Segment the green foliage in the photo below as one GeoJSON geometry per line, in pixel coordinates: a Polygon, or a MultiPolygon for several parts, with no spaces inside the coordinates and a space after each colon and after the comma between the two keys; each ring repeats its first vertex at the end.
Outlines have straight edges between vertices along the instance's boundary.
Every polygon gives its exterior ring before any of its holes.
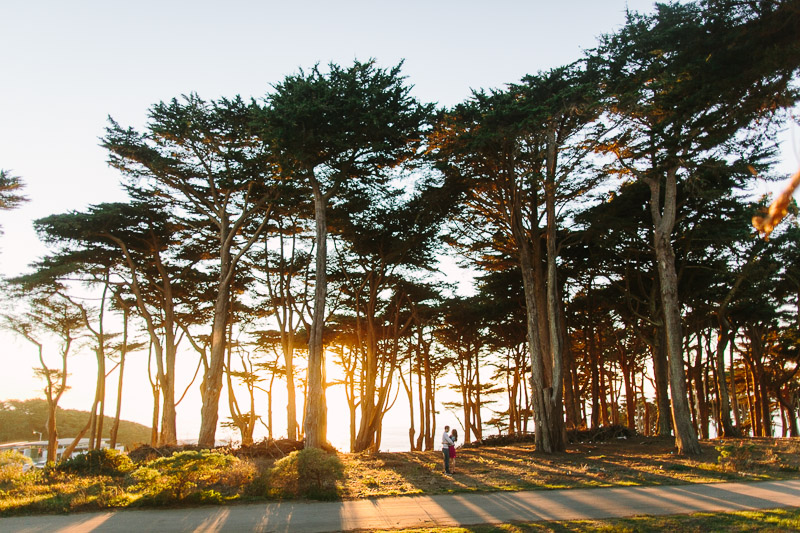
{"type": "Polygon", "coordinates": [[[15,450],[7,450],[3,451],[0,451],[0,468],[17,465],[22,466],[26,464],[32,464],[32,460],[30,458],[15,450]]]}
{"type": "Polygon", "coordinates": [[[99,450],[91,450],[84,454],[77,455],[65,461],[57,466],[55,470],[82,475],[97,475],[120,476],[126,475],[134,469],[134,465],[130,458],[125,453],[112,449],[103,449],[99,450]]]}
{"type": "Polygon", "coordinates": [[[385,170],[414,155],[416,146],[422,141],[422,128],[432,112],[432,106],[419,104],[410,94],[410,87],[400,73],[401,64],[389,69],[381,69],[371,60],[363,63],[357,61],[349,68],[330,63],[327,73],[315,66],[308,74],[304,72],[285,78],[268,97],[268,106],[265,112],[267,135],[280,151],[281,167],[286,171],[301,175],[323,164],[330,170],[328,178],[343,187],[353,187],[356,183],[347,183],[353,179],[365,178],[378,182],[385,170]]]}
{"type": "Polygon", "coordinates": [[[28,198],[24,196],[21,192],[25,185],[22,179],[16,176],[11,175],[8,171],[0,169],[0,209],[5,210],[17,209],[21,204],[27,202],[28,198]]]}
{"type": "Polygon", "coordinates": [[[276,462],[269,479],[270,485],[269,493],[273,496],[289,498],[293,497],[303,497],[321,500],[330,500],[339,497],[339,488],[337,482],[344,479],[344,467],[338,456],[315,448],[307,448],[299,451],[293,452],[286,457],[276,462]]]}
{"type": "MultiPolygon", "coordinates": [[[[42,399],[32,399],[30,400],[12,400],[0,401],[0,442],[7,442],[28,441],[35,437],[34,432],[41,432],[44,437],[48,434],[45,426],[47,419],[47,402],[42,399]]],[[[59,434],[62,438],[74,437],[85,425],[90,413],[84,411],[58,408],[56,417],[59,434]]],[[[121,421],[117,441],[129,448],[138,443],[147,443],[150,439],[150,428],[138,423],[126,421],[121,421]]],[[[105,416],[103,425],[104,429],[103,437],[108,439],[114,418],[105,416]]]]}
{"type": "Polygon", "coordinates": [[[131,472],[131,478],[137,483],[131,490],[143,494],[146,500],[156,503],[163,504],[175,500],[182,501],[215,502],[221,501],[224,496],[216,489],[236,487],[246,484],[254,477],[254,472],[235,457],[210,450],[193,451],[188,449],[170,456],[157,459],[131,472]]]}
{"type": "Polygon", "coordinates": [[[23,474],[26,469],[25,466],[32,464],[32,460],[28,457],[14,450],[8,450],[0,452],[0,483],[4,483],[13,482],[19,479],[23,474]]]}

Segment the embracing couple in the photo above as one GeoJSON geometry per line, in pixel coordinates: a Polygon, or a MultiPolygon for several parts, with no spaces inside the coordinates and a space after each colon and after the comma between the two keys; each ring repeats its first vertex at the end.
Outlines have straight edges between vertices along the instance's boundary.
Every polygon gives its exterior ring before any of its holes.
{"type": "Polygon", "coordinates": [[[455,444],[458,438],[458,434],[456,429],[453,429],[450,434],[450,426],[445,426],[443,435],[442,436],[442,449],[444,461],[445,474],[452,474],[455,464],[456,451],[455,444]]]}

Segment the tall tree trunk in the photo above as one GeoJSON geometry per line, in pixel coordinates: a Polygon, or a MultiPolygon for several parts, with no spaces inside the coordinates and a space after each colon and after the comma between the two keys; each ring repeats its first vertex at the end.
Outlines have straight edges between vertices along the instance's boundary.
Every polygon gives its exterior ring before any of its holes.
{"type": "Polygon", "coordinates": [[[58,441],[57,418],[57,404],[48,397],[48,414],[46,427],[48,432],[48,442],[46,460],[47,463],[55,463],[57,455],[58,441]]]}
{"type": "Polygon", "coordinates": [[[426,422],[427,416],[426,407],[427,403],[424,397],[423,385],[422,356],[423,349],[421,345],[422,341],[422,328],[418,328],[418,338],[417,359],[416,363],[417,379],[417,396],[419,416],[419,426],[420,430],[416,440],[415,446],[412,450],[422,451],[426,432],[426,422]]]}
{"type": "Polygon", "coordinates": [[[380,268],[376,268],[368,276],[368,299],[366,303],[364,322],[366,333],[366,358],[361,366],[366,369],[365,388],[360,401],[362,417],[354,451],[358,452],[370,450],[377,452],[380,444],[383,418],[388,410],[389,396],[393,381],[394,372],[398,365],[400,339],[413,321],[413,315],[409,315],[401,325],[400,301],[404,298],[398,292],[394,309],[386,311],[387,315],[391,311],[391,325],[379,326],[377,312],[380,292],[384,286],[385,277],[380,268]],[[382,346],[380,339],[391,342],[382,346]]]}
{"type": "Polygon", "coordinates": [[[415,439],[416,435],[415,420],[415,401],[413,395],[413,377],[414,373],[413,368],[413,363],[414,357],[411,352],[408,359],[409,367],[408,380],[407,382],[401,368],[398,373],[406,393],[409,407],[409,425],[408,434],[410,451],[415,451],[415,439]]]}
{"type": "MultiPolygon", "coordinates": [[[[160,284],[153,283],[161,294],[162,300],[163,322],[160,327],[164,329],[163,343],[158,331],[155,320],[149,310],[140,285],[138,269],[124,241],[111,234],[102,234],[120,247],[131,275],[130,287],[134,294],[140,315],[145,321],[152,349],[156,350],[157,382],[159,390],[154,389],[154,396],[157,401],[159,393],[164,402],[163,406],[159,445],[174,445],[177,441],[176,415],[174,394],[175,360],[177,349],[175,335],[174,305],[172,284],[167,271],[162,262],[156,246],[150,255],[161,278],[160,284]]],[[[157,430],[158,409],[154,409],[154,418],[153,431],[157,430]]]]}
{"type": "Polygon", "coordinates": [[[159,444],[163,446],[168,445],[173,445],[177,443],[177,414],[175,400],[175,356],[167,357],[166,367],[166,371],[160,388],[160,392],[163,403],[161,416],[159,444]]]}
{"type": "Polygon", "coordinates": [[[124,370],[127,351],[128,325],[129,309],[118,295],[116,295],[118,301],[121,305],[123,309],[123,337],[120,352],[119,377],[117,391],[117,398],[114,421],[111,430],[109,447],[113,449],[116,447],[121,414],[121,410],[124,370]]]}
{"type": "Polygon", "coordinates": [[[67,334],[61,355],[62,361],[61,373],[52,372],[46,364],[43,357],[43,344],[39,342],[24,330],[17,331],[37,347],[39,361],[46,384],[44,389],[48,408],[46,426],[48,437],[48,442],[46,459],[47,463],[54,463],[57,458],[58,439],[57,420],[57,414],[58,404],[62,395],[66,391],[68,354],[72,340],[67,334]],[[54,383],[53,376],[59,376],[59,383],[54,383]]]}
{"type": "Polygon", "coordinates": [[[654,245],[658,269],[666,335],[673,422],[678,453],[686,455],[699,455],[701,450],[697,436],[692,427],[686,389],[680,317],[680,306],[677,289],[678,283],[675,268],[675,258],[671,240],[676,210],[677,166],[667,170],[663,211],[661,207],[661,193],[660,180],[656,179],[649,180],[651,196],[650,205],[654,226],[654,245]]]}
{"type": "Polygon", "coordinates": [[[517,406],[518,386],[518,379],[517,381],[518,370],[515,365],[512,365],[510,353],[506,351],[506,367],[504,372],[504,376],[506,384],[506,395],[508,407],[508,434],[512,435],[517,433],[517,416],[518,410],[517,406]]]}
{"type": "Polygon", "coordinates": [[[767,382],[766,373],[763,368],[763,364],[760,360],[757,365],[758,371],[758,384],[760,404],[760,414],[762,421],[762,436],[767,437],[772,437],[773,435],[770,397],[767,382]]]}
{"type": "Polygon", "coordinates": [[[349,446],[350,452],[354,452],[357,432],[356,428],[357,422],[357,408],[355,392],[355,378],[349,382],[350,394],[348,398],[349,422],[349,446]]]}
{"type": "Polygon", "coordinates": [[[635,416],[636,412],[636,395],[633,372],[633,363],[624,352],[620,349],[620,367],[623,377],[623,382],[625,391],[626,405],[626,423],[629,428],[634,429],[636,428],[635,416]]]}
{"type": "Polygon", "coordinates": [[[123,385],[123,380],[125,365],[125,353],[120,354],[119,376],[117,390],[117,399],[114,419],[111,427],[109,447],[113,449],[116,447],[121,415],[121,404],[123,385]]]}
{"type": "Polygon", "coordinates": [[[547,163],[545,181],[545,207],[547,223],[546,228],[547,300],[549,344],[548,361],[547,367],[551,369],[549,398],[547,400],[551,411],[550,415],[554,433],[561,433],[555,437],[557,451],[564,451],[566,444],[566,428],[564,424],[563,393],[563,346],[562,329],[563,303],[558,290],[559,286],[557,275],[557,223],[555,201],[556,203],[557,135],[557,122],[553,121],[548,128],[547,137],[547,163]]]}
{"type": "Polygon", "coordinates": [[[557,439],[550,424],[549,409],[547,398],[547,393],[549,389],[545,380],[538,326],[539,322],[539,315],[537,306],[530,254],[526,240],[523,239],[520,246],[520,255],[527,314],[528,344],[531,355],[531,363],[532,371],[531,382],[535,430],[535,440],[536,450],[548,453],[558,452],[557,439]]]}
{"type": "Polygon", "coordinates": [[[202,401],[201,414],[201,422],[198,440],[198,446],[213,448],[216,441],[215,437],[219,414],[219,400],[221,395],[226,348],[230,301],[230,284],[226,282],[231,273],[230,250],[224,246],[225,235],[223,232],[222,239],[221,261],[218,290],[215,302],[211,335],[209,364],[202,381],[201,388],[202,401]]]}
{"type": "MultiPolygon", "coordinates": [[[[281,335],[281,344],[284,360],[285,373],[287,392],[287,439],[297,440],[299,431],[297,420],[296,392],[294,362],[295,336],[296,332],[295,310],[292,303],[291,286],[294,265],[296,258],[296,239],[295,234],[297,230],[297,224],[293,220],[291,243],[291,253],[287,265],[283,226],[279,216],[277,222],[281,231],[278,232],[280,250],[279,259],[277,288],[273,284],[269,275],[269,269],[267,265],[268,286],[272,300],[280,303],[273,307],[281,335]]],[[[269,237],[265,235],[265,249],[269,237]]]]}
{"type": "Polygon", "coordinates": [[[640,387],[640,396],[644,405],[644,411],[643,424],[644,432],[643,432],[645,436],[650,436],[653,434],[651,430],[652,425],[651,422],[651,413],[650,404],[647,400],[645,393],[645,375],[643,371],[640,387]]]}
{"type": "Polygon", "coordinates": [[[565,424],[567,429],[574,429],[578,427],[580,415],[577,403],[576,384],[576,379],[575,358],[574,349],[571,347],[563,351],[565,372],[564,383],[565,424]]]}
{"type": "MultiPolygon", "coordinates": [[[[175,371],[177,351],[177,342],[175,332],[175,313],[173,295],[173,288],[167,272],[157,253],[154,259],[162,279],[160,288],[162,292],[164,305],[163,335],[163,343],[155,327],[153,319],[147,309],[137,288],[136,292],[139,311],[145,317],[151,342],[155,350],[157,371],[157,381],[160,389],[154,394],[160,394],[162,403],[159,437],[159,445],[164,446],[177,444],[177,416],[175,398],[175,371]]],[[[135,270],[132,266],[132,279],[136,279],[135,270]]],[[[158,428],[158,423],[154,428],[158,428]]]]}
{"type": "Polygon", "coordinates": [[[659,291],[656,283],[651,289],[648,301],[648,310],[652,326],[652,335],[650,336],[639,330],[639,337],[645,341],[651,348],[653,375],[653,387],[655,391],[656,421],[655,429],[658,436],[667,437],[672,435],[671,408],[670,404],[667,354],[666,347],[666,337],[663,325],[663,311],[660,305],[659,291]]]}
{"type": "Polygon", "coordinates": [[[159,425],[161,400],[160,399],[160,381],[157,374],[154,380],[152,373],[153,345],[153,341],[151,338],[148,349],[148,360],[147,365],[148,379],[150,383],[153,400],[153,408],[151,425],[150,447],[158,447],[159,425]]]}
{"type": "MultiPolygon", "coordinates": [[[[597,354],[595,347],[595,336],[592,321],[592,310],[589,311],[587,330],[586,336],[587,340],[588,355],[590,363],[591,395],[592,399],[591,428],[599,428],[601,424],[602,409],[601,405],[602,389],[600,381],[601,367],[601,361],[597,354]]],[[[590,303],[590,309],[593,304],[590,303]]]]}
{"type": "Polygon", "coordinates": [[[620,421],[619,419],[620,413],[620,401],[621,391],[616,378],[619,374],[616,370],[616,366],[612,362],[612,366],[607,374],[607,378],[609,383],[610,393],[610,407],[611,421],[612,425],[619,425],[620,421]]]}
{"type": "Polygon", "coordinates": [[[745,372],[746,394],[749,419],[753,436],[761,436],[760,418],[756,415],[755,390],[752,366],[745,357],[745,372]]]}
{"type": "MultiPolygon", "coordinates": [[[[224,371],[228,394],[227,394],[230,417],[233,424],[240,432],[242,446],[249,446],[253,444],[253,434],[255,423],[254,389],[251,385],[246,384],[249,394],[250,411],[246,413],[243,413],[236,396],[233,382],[232,355],[232,324],[228,326],[227,340],[226,359],[224,366],[224,371]]],[[[244,368],[244,373],[253,369],[248,369],[245,363],[244,368]]],[[[268,423],[268,431],[270,431],[271,424],[268,423]]],[[[270,391],[266,393],[270,398],[270,391]]]]}
{"type": "MultiPolygon", "coordinates": [[[[548,364],[553,354],[545,353],[541,339],[543,324],[540,317],[546,317],[546,309],[540,309],[540,303],[543,299],[539,293],[541,285],[536,283],[533,248],[540,246],[537,238],[533,243],[529,238],[522,220],[521,197],[522,191],[515,190],[511,212],[511,224],[513,235],[519,251],[519,257],[522,275],[526,307],[528,346],[531,357],[531,391],[535,430],[535,445],[538,452],[553,453],[565,450],[563,411],[561,404],[560,383],[556,389],[550,381],[552,377],[552,368],[548,364]]],[[[547,334],[547,329],[544,325],[544,333],[547,334]]]]}
{"type": "Polygon", "coordinates": [[[730,438],[740,436],[740,432],[734,426],[731,419],[731,409],[725,368],[724,357],[725,350],[729,340],[729,330],[721,325],[718,334],[717,344],[714,357],[715,365],[715,382],[716,392],[719,399],[720,423],[722,430],[722,436],[730,438]]]}
{"type": "MultiPolygon", "coordinates": [[[[463,414],[464,432],[464,443],[467,444],[471,442],[472,422],[470,397],[468,391],[471,385],[471,378],[469,370],[469,359],[465,362],[463,359],[459,361],[460,369],[460,377],[459,381],[463,414]]],[[[463,353],[458,355],[463,358],[463,353]]]]}
{"type": "MultiPolygon", "coordinates": [[[[368,295],[363,318],[364,330],[366,334],[364,353],[365,357],[362,366],[365,372],[365,378],[362,385],[364,392],[361,398],[361,419],[354,452],[370,451],[377,452],[375,448],[376,440],[375,428],[379,416],[377,403],[378,371],[378,358],[377,335],[375,321],[375,305],[379,283],[374,277],[380,275],[376,273],[369,273],[368,278],[368,295]]],[[[357,319],[357,323],[362,322],[357,319]]]]}
{"type": "MultiPolygon", "coordinates": [[[[271,441],[274,439],[273,430],[273,387],[275,376],[273,372],[270,382],[269,389],[267,396],[267,420],[268,440],[271,441]]],[[[253,440],[253,435],[256,419],[257,421],[255,402],[253,391],[251,389],[251,424],[250,439],[253,440]]]]}
{"type": "Polygon", "coordinates": [[[315,210],[316,237],[316,273],[314,302],[308,347],[307,394],[304,420],[305,446],[309,448],[320,448],[327,442],[327,418],[325,396],[325,387],[323,382],[324,366],[324,356],[322,339],[325,317],[325,308],[327,289],[326,267],[327,263],[327,223],[326,210],[328,198],[322,193],[316,180],[312,180],[315,210]]]}
{"type": "Polygon", "coordinates": [[[481,408],[482,404],[481,395],[480,364],[479,358],[480,350],[476,349],[474,355],[474,365],[475,385],[474,404],[473,413],[475,418],[475,422],[473,426],[473,432],[477,441],[482,442],[482,427],[481,408]]]}
{"type": "Polygon", "coordinates": [[[731,406],[733,413],[733,417],[735,425],[740,436],[742,432],[742,426],[740,418],[740,410],[739,397],[737,388],[734,357],[735,353],[735,332],[731,331],[730,336],[730,347],[729,352],[731,393],[732,397],[731,406]]]}
{"type": "Polygon", "coordinates": [[[95,350],[97,362],[97,377],[95,399],[94,397],[90,419],[89,444],[89,449],[92,450],[100,449],[102,436],[105,398],[105,355],[104,351],[99,347],[95,350]]]}
{"type": "MultiPolygon", "coordinates": [[[[177,349],[173,327],[172,316],[173,308],[170,304],[165,314],[167,318],[164,325],[165,333],[165,342],[162,349],[160,342],[156,344],[157,363],[161,398],[163,403],[161,417],[159,443],[162,446],[177,444],[177,416],[175,398],[175,370],[177,349]],[[164,354],[163,361],[160,353],[163,348],[164,354]]],[[[171,295],[171,284],[169,288],[171,295]]]]}
{"type": "Polygon", "coordinates": [[[295,441],[298,437],[298,431],[296,403],[296,394],[294,378],[294,366],[293,362],[294,348],[294,336],[293,333],[284,351],[284,357],[285,373],[287,388],[287,438],[295,441]]]}
{"type": "Polygon", "coordinates": [[[610,386],[606,383],[610,384],[610,381],[604,368],[605,360],[600,358],[599,365],[599,374],[600,402],[601,424],[607,427],[610,425],[609,414],[609,406],[610,386]]]}
{"type": "Polygon", "coordinates": [[[700,432],[701,438],[705,439],[709,439],[709,410],[705,387],[703,356],[701,331],[697,330],[696,335],[697,341],[695,363],[692,368],[697,404],[698,415],[697,419],[700,432]]]}
{"type": "Polygon", "coordinates": [[[435,401],[435,380],[431,368],[430,353],[428,352],[424,360],[425,391],[426,405],[426,423],[425,450],[428,451],[434,449],[435,443],[436,414],[435,401]]]}
{"type": "Polygon", "coordinates": [[[667,357],[666,341],[663,324],[664,323],[655,325],[653,352],[653,365],[657,407],[657,436],[672,436],[671,404],[669,393],[669,367],[667,357]]]}
{"type": "Polygon", "coordinates": [[[687,375],[687,387],[688,401],[690,410],[691,420],[696,432],[698,427],[697,422],[697,404],[694,392],[695,392],[695,388],[691,386],[691,377],[693,373],[691,367],[689,367],[687,375]]]}
{"type": "Polygon", "coordinates": [[[750,342],[749,358],[753,381],[753,389],[755,401],[755,406],[753,415],[758,424],[758,436],[768,437],[772,436],[772,425],[770,400],[764,363],[765,348],[764,347],[764,328],[757,326],[747,327],[747,332],[750,342]]]}
{"type": "Polygon", "coordinates": [[[160,395],[158,383],[154,383],[152,390],[154,398],[154,403],[153,414],[151,424],[151,435],[150,444],[153,448],[158,446],[159,425],[160,405],[160,395]]]}
{"type": "Polygon", "coordinates": [[[82,304],[75,304],[82,316],[85,325],[95,338],[94,350],[97,361],[96,389],[90,417],[89,450],[100,449],[103,429],[105,400],[106,373],[105,368],[105,350],[106,342],[104,330],[104,322],[105,306],[109,285],[109,270],[106,268],[103,290],[101,295],[97,329],[93,328],[87,309],[82,304]]]}

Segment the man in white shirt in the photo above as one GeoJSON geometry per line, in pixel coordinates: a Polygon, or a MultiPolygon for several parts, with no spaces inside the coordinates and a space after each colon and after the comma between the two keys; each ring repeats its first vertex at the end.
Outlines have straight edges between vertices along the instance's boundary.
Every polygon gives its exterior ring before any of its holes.
{"type": "Polygon", "coordinates": [[[444,426],[444,432],[442,436],[442,449],[444,460],[444,466],[446,474],[451,474],[450,468],[450,464],[449,447],[455,445],[450,436],[449,437],[450,426],[444,426]]]}

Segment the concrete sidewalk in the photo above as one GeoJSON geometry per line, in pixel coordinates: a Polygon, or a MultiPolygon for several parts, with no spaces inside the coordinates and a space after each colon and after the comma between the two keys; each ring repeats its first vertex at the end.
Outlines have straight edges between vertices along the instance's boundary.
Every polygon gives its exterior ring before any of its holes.
{"type": "Polygon", "coordinates": [[[357,529],[381,529],[469,525],[523,521],[587,519],[642,515],[682,514],[702,511],[746,510],[785,507],[800,507],[800,480],[775,482],[703,484],[654,487],[638,487],[483,493],[388,498],[339,502],[288,502],[180,509],[96,512],[68,515],[0,518],[0,531],[5,533],[162,532],[281,532],[304,533],[338,531],[357,529]]]}

